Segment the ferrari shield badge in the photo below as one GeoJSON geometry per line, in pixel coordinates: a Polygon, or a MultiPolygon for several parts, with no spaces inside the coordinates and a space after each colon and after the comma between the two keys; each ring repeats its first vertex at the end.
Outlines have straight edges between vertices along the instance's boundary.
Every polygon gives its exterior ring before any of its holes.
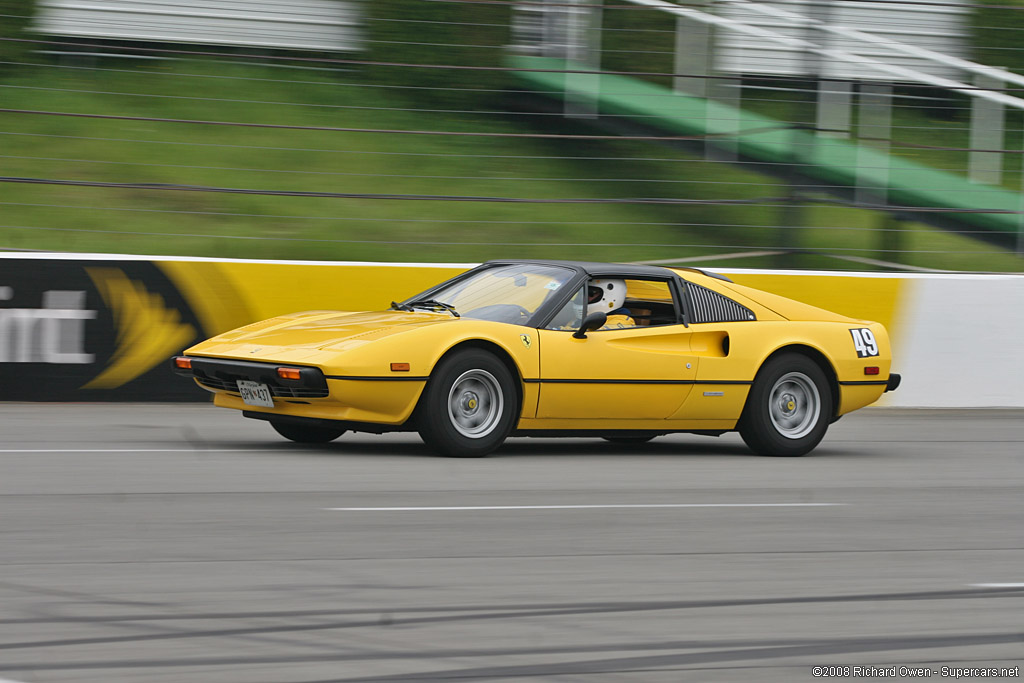
{"type": "Polygon", "coordinates": [[[532,340],[529,334],[523,334],[519,335],[524,346],[528,349],[532,346],[532,340]]]}

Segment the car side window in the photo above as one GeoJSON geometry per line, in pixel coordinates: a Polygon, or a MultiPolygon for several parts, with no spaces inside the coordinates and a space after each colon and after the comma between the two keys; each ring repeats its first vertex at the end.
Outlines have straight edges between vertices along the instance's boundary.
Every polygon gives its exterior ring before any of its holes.
{"type": "Polygon", "coordinates": [[[626,297],[623,306],[624,311],[634,323],[628,326],[647,327],[676,324],[680,322],[677,313],[677,307],[673,300],[673,291],[668,282],[664,281],[632,279],[626,279],[626,297]]]}
{"type": "Polygon", "coordinates": [[[672,288],[667,281],[647,280],[632,278],[592,278],[585,286],[581,287],[552,319],[546,328],[554,330],[577,330],[584,317],[596,311],[603,311],[608,314],[608,322],[601,330],[626,329],[676,324],[680,322],[672,288]]]}
{"type": "Polygon", "coordinates": [[[553,330],[574,330],[578,329],[582,322],[586,299],[585,296],[585,287],[581,287],[553,318],[546,328],[553,330]]]}

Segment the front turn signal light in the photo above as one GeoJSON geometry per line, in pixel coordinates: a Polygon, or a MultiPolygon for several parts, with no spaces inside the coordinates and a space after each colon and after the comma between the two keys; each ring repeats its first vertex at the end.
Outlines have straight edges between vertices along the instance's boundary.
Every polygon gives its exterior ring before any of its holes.
{"type": "Polygon", "coordinates": [[[409,363],[391,363],[390,366],[391,371],[396,372],[406,372],[410,371],[411,367],[409,363]]]}
{"type": "Polygon", "coordinates": [[[297,380],[301,379],[300,369],[295,368],[277,367],[277,373],[280,378],[290,380],[297,380]]]}
{"type": "Polygon", "coordinates": [[[192,368],[192,359],[187,357],[175,357],[175,366],[180,369],[185,369],[187,370],[192,368]]]}

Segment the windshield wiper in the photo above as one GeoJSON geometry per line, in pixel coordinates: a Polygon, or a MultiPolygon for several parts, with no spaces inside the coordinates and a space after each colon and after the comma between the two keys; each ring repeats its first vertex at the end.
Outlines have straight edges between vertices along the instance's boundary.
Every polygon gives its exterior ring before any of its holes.
{"type": "Polygon", "coordinates": [[[441,308],[451,313],[456,319],[461,317],[453,305],[433,299],[424,299],[412,302],[408,305],[412,307],[433,308],[441,308]]]}
{"type": "Polygon", "coordinates": [[[412,307],[392,301],[390,307],[391,310],[407,311],[411,311],[412,307]]]}

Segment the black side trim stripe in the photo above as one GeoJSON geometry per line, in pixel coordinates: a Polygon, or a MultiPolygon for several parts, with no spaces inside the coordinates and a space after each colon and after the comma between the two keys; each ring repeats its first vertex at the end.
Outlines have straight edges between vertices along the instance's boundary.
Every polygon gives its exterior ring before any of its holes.
{"type": "Polygon", "coordinates": [[[750,385],[753,381],[725,380],[668,380],[646,379],[547,379],[538,378],[534,379],[524,379],[524,383],[575,384],[640,384],[669,385],[750,385]]]}
{"type": "Polygon", "coordinates": [[[839,381],[838,384],[843,385],[861,386],[872,385],[888,385],[888,380],[881,380],[877,381],[871,380],[873,381],[839,381]]]}
{"type": "Polygon", "coordinates": [[[732,380],[698,380],[693,382],[694,384],[703,385],[752,385],[754,381],[732,380]]]}
{"type": "MultiPolygon", "coordinates": [[[[752,385],[753,381],[735,380],[669,380],[647,379],[558,379],[525,378],[523,383],[576,384],[641,384],[664,385],[752,385]]],[[[326,379],[337,380],[362,381],[427,381],[429,376],[351,376],[325,375],[326,379]]],[[[869,381],[838,381],[840,385],[851,386],[887,385],[889,380],[869,381]]]]}
{"type": "Polygon", "coordinates": [[[344,376],[326,375],[326,379],[337,380],[362,381],[426,381],[430,378],[426,376],[344,376]]]}

